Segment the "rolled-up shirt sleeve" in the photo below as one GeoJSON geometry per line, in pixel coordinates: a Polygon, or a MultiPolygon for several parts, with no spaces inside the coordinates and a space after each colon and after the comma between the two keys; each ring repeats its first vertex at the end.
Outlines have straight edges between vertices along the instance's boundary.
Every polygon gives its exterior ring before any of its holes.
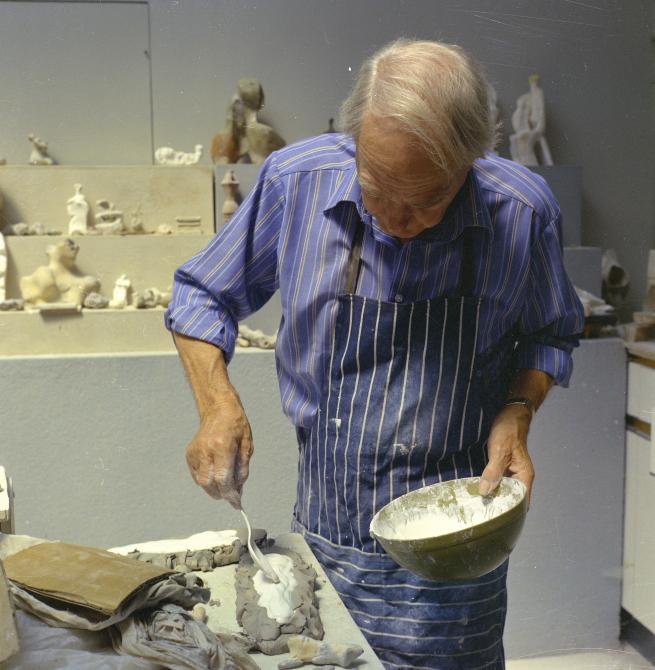
{"type": "Polygon", "coordinates": [[[565,271],[561,243],[561,218],[559,214],[542,228],[532,246],[528,281],[525,304],[518,326],[518,339],[514,357],[515,368],[537,369],[549,374],[559,386],[568,386],[572,370],[572,351],[579,343],[579,337],[584,328],[584,312],[574,288],[565,271]]]}
{"type": "Polygon", "coordinates": [[[229,222],[223,227],[206,247],[175,271],[172,299],[165,316],[165,325],[169,330],[214,344],[222,350],[229,362],[234,352],[238,323],[265,304],[278,288],[277,265],[277,246],[281,229],[284,195],[275,163],[275,155],[271,154],[262,167],[256,185],[229,222]]]}

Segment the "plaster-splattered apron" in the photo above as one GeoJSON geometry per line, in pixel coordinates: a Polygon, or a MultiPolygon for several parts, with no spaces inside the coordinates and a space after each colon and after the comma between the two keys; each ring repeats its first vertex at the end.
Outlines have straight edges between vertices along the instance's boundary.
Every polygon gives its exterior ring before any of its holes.
{"type": "Polygon", "coordinates": [[[300,456],[298,494],[293,528],[302,531],[355,620],[387,668],[476,669],[498,670],[505,667],[502,638],[506,609],[506,564],[473,582],[443,584],[424,580],[397,566],[371,537],[368,526],[375,512],[392,499],[418,487],[453,478],[480,474],[486,463],[486,443],[492,420],[506,396],[512,342],[508,337],[492,351],[476,354],[481,301],[474,297],[473,254],[489,253],[485,232],[468,227],[460,238],[463,248],[458,291],[449,297],[404,304],[378,301],[355,296],[363,223],[354,242],[347,273],[346,293],[339,296],[327,387],[311,430],[299,429],[300,456]]]}

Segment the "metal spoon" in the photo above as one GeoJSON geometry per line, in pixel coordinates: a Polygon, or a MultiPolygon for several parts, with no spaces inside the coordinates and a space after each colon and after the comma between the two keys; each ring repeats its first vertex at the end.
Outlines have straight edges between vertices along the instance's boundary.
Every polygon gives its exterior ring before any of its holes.
{"type": "Polygon", "coordinates": [[[250,555],[254,563],[256,564],[266,577],[266,578],[275,583],[279,583],[280,580],[277,574],[259,548],[256,544],[252,542],[252,529],[248,517],[243,509],[240,510],[246,525],[248,534],[247,544],[250,555]]]}

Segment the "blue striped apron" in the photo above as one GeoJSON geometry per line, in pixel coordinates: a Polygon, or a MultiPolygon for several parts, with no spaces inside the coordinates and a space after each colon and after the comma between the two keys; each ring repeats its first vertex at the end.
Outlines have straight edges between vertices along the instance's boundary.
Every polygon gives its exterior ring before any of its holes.
{"type": "Polygon", "coordinates": [[[458,289],[448,297],[403,304],[373,300],[355,295],[364,225],[359,224],[346,273],[346,292],[339,296],[325,393],[311,429],[298,429],[300,453],[298,489],[293,528],[302,532],[355,620],[386,668],[455,670],[499,670],[505,667],[502,639],[506,610],[506,563],[491,573],[470,582],[440,583],[424,580],[399,567],[368,533],[373,514],[391,500],[414,489],[448,479],[481,474],[486,462],[486,443],[491,424],[507,393],[513,340],[509,336],[484,354],[476,354],[481,300],[474,296],[473,257],[489,251],[485,232],[470,227],[461,235],[462,259],[458,289]]]}

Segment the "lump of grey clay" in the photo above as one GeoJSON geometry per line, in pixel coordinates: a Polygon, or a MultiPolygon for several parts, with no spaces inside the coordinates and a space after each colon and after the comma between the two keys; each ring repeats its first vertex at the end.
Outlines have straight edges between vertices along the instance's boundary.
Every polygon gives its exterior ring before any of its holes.
{"type": "Polygon", "coordinates": [[[276,549],[276,553],[283,553],[291,558],[294,564],[294,574],[298,583],[297,594],[301,603],[294,611],[292,619],[287,624],[281,624],[268,616],[266,609],[258,605],[259,595],[254,587],[253,577],[258,570],[248,553],[241,557],[236,573],[236,613],[237,621],[245,630],[248,636],[254,639],[258,649],[269,656],[288,652],[288,638],[297,635],[303,635],[319,640],[323,639],[324,631],[318,610],[315,592],[317,575],[314,569],[309,565],[296,552],[276,549]]]}
{"type": "MultiPolygon", "coordinates": [[[[214,548],[193,551],[189,550],[175,553],[155,553],[134,551],[127,554],[128,557],[182,573],[193,571],[200,571],[207,572],[212,570],[216,567],[237,563],[246,549],[241,540],[237,539],[229,545],[222,545],[214,548]]],[[[265,541],[265,534],[258,543],[265,541]]]]}
{"type": "Polygon", "coordinates": [[[93,309],[103,309],[108,307],[109,301],[106,297],[96,292],[91,292],[85,299],[83,305],[84,308],[93,309]]]}
{"type": "Polygon", "coordinates": [[[7,299],[0,302],[0,311],[20,311],[24,309],[24,301],[21,299],[7,299]]]}

